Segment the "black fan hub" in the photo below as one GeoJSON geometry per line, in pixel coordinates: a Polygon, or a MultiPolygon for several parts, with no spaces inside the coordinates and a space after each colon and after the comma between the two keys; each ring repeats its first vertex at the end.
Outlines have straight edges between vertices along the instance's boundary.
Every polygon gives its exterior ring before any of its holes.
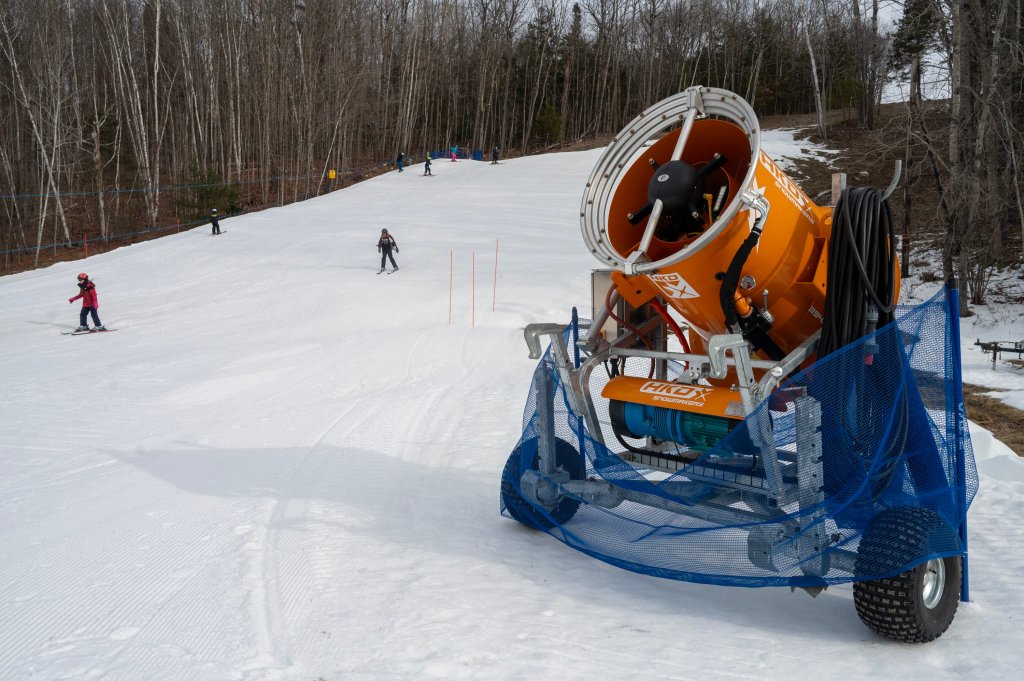
{"type": "Polygon", "coordinates": [[[649,183],[648,190],[648,200],[651,204],[660,199],[663,205],[665,213],[675,216],[685,215],[690,212],[691,198],[700,178],[698,170],[684,161],[674,160],[661,165],[655,172],[649,183]]]}

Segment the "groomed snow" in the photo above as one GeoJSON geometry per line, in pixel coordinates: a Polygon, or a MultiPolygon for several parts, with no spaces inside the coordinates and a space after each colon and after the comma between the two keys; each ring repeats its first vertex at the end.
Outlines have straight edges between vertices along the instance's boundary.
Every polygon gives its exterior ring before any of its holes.
{"type": "Polygon", "coordinates": [[[516,441],[532,369],[520,329],[532,321],[566,321],[574,304],[589,316],[589,270],[597,265],[583,246],[577,219],[580,195],[599,151],[512,159],[502,164],[436,161],[429,179],[418,165],[312,201],[222,221],[226,234],[212,239],[205,227],[38,271],[0,278],[0,326],[3,336],[0,436],[0,680],[79,680],[587,679],[787,680],[856,679],[1017,679],[1024,661],[1018,628],[1024,588],[1015,571],[1024,556],[1019,518],[1024,474],[1018,457],[980,430],[974,440],[983,484],[970,514],[972,596],[943,638],[924,646],[898,645],[876,637],[857,619],[849,586],[830,589],[815,599],[783,589],[747,590],[679,583],[636,575],[600,563],[498,515],[500,470],[516,441]],[[82,270],[95,277],[102,320],[116,332],[71,338],[57,332],[77,324],[75,275],[82,270]],[[399,273],[376,275],[379,228],[388,226],[399,243],[399,273]]]}

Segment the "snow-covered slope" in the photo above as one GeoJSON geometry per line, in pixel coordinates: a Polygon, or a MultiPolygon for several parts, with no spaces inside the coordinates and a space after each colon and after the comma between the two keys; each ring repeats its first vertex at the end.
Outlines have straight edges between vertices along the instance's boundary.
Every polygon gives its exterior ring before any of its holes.
{"type": "Polygon", "coordinates": [[[312,201],[223,221],[221,238],[199,229],[47,269],[1,278],[0,444],[0,679],[210,679],[646,679],[1011,678],[1024,662],[1014,619],[1024,602],[1024,590],[1013,569],[1022,556],[1016,506],[1024,487],[1020,463],[997,442],[980,439],[982,487],[972,511],[972,596],[945,637],[927,646],[909,647],[882,641],[859,623],[849,588],[832,588],[813,601],[801,593],[700,586],[637,576],[590,559],[498,515],[499,473],[517,438],[531,371],[520,328],[532,321],[565,321],[573,304],[589,315],[589,269],[597,265],[582,246],[577,217],[582,188],[599,151],[515,159],[500,165],[436,162],[432,179],[418,165],[312,201]],[[70,338],[57,332],[77,324],[78,303],[67,305],[80,270],[96,279],[103,321],[118,332],[70,338]],[[399,242],[399,273],[377,275],[376,239],[387,226],[399,242]]]}

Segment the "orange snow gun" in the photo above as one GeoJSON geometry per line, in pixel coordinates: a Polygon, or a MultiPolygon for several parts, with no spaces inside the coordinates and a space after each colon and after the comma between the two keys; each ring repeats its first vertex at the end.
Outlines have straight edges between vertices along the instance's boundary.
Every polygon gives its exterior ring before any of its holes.
{"type": "MultiPolygon", "coordinates": [[[[722,89],[695,87],[656,104],[631,122],[613,141],[595,167],[588,181],[580,212],[584,240],[593,254],[610,268],[611,296],[633,314],[661,301],[680,316],[689,330],[688,344],[695,351],[710,351],[710,358],[674,358],[709,368],[700,374],[690,372],[693,381],[702,383],[703,400],[661,400],[663,408],[740,421],[765,399],[783,376],[806,364],[817,352],[826,302],[833,209],[816,205],[762,149],[757,115],[741,97],[722,89]]],[[[632,413],[617,407],[618,402],[645,404],[649,396],[624,376],[613,378],[602,394],[615,400],[613,413],[632,413]]],[[[615,344],[622,351],[628,345],[654,350],[666,334],[651,327],[615,344]]],[[[879,304],[891,305],[899,295],[894,252],[887,246],[891,258],[885,267],[893,279],[879,304]]],[[[624,419],[612,418],[619,431],[632,436],[657,435],[628,427],[624,419]]],[[[630,422],[651,421],[651,414],[646,410],[630,422]]]]}
{"type": "MultiPolygon", "coordinates": [[[[774,406],[794,401],[787,391],[772,394],[788,375],[889,321],[900,288],[887,195],[875,190],[847,190],[835,208],[816,205],[762,149],[758,119],[748,103],[731,91],[694,86],[647,109],[625,127],[602,154],[587,183],[579,213],[586,247],[605,265],[605,292],[595,285],[594,323],[580,345],[590,358],[573,384],[577,413],[586,416],[591,431],[602,431],[587,384],[594,361],[606,364],[610,378],[600,392],[609,402],[609,420],[615,436],[631,455],[664,470],[675,471],[713,447],[771,396],[774,406]],[[626,362],[636,357],[648,363],[646,374],[630,375],[626,362]],[[687,370],[669,378],[666,368],[671,360],[682,364],[687,370]],[[688,453],[666,454],[665,442],[689,449],[688,453]],[[670,331],[679,337],[682,352],[669,348],[670,331]],[[834,230],[833,215],[842,216],[843,224],[834,230]]],[[[781,495],[782,475],[769,466],[765,473],[770,490],[781,495]]],[[[553,326],[527,328],[527,336],[550,333],[553,326]]],[[[771,435],[763,428],[763,445],[771,435]]]]}
{"type": "MultiPolygon", "coordinates": [[[[887,200],[899,176],[886,189],[845,189],[834,207],[817,206],[763,150],[757,118],[745,100],[725,90],[695,86],[652,106],[629,123],[603,152],[586,185],[580,211],[583,241],[605,268],[592,274],[593,320],[584,325],[531,324],[524,330],[532,358],[541,357],[541,336],[553,339],[535,373],[522,436],[502,474],[502,507],[520,523],[548,531],[586,553],[639,572],[688,580],[750,585],[789,584],[815,594],[830,583],[853,580],[858,611],[873,630],[899,640],[930,641],[948,627],[958,599],[960,574],[950,527],[932,507],[952,503],[948,449],[941,451],[909,358],[916,336],[893,323],[900,283],[891,210],[887,200]],[[890,578],[899,571],[906,597],[883,613],[877,603],[892,592],[890,578]],[[907,504],[909,489],[919,496],[914,506],[890,509],[886,503],[907,504]],[[880,564],[882,555],[900,554],[893,564],[880,564]]],[[[946,423],[953,437],[958,412],[947,400],[946,423]]],[[[919,378],[938,384],[940,374],[919,370],[919,378]]]]}

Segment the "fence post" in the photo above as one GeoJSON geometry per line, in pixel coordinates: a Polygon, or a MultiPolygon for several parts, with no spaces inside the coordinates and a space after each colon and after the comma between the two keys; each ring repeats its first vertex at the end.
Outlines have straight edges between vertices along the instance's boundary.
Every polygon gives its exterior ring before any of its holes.
{"type": "Polygon", "coordinates": [[[953,430],[955,470],[955,486],[960,524],[957,529],[962,551],[961,602],[970,601],[967,513],[967,486],[966,453],[963,441],[967,427],[967,423],[962,388],[961,346],[958,296],[959,294],[956,278],[951,278],[946,284],[946,301],[949,324],[949,342],[951,347],[947,351],[946,380],[951,389],[947,389],[947,401],[952,391],[952,404],[947,404],[947,436],[951,435],[948,430],[953,430]],[[955,411],[955,416],[951,419],[948,411],[955,411]]]}
{"type": "Polygon", "coordinates": [[[831,205],[834,207],[838,202],[843,191],[847,186],[847,177],[846,173],[836,173],[832,175],[831,196],[831,205]]]}
{"type": "Polygon", "coordinates": [[[495,257],[494,266],[494,277],[492,291],[492,312],[496,311],[495,310],[496,304],[496,283],[498,260],[498,255],[499,241],[496,237],[495,257]]]}

